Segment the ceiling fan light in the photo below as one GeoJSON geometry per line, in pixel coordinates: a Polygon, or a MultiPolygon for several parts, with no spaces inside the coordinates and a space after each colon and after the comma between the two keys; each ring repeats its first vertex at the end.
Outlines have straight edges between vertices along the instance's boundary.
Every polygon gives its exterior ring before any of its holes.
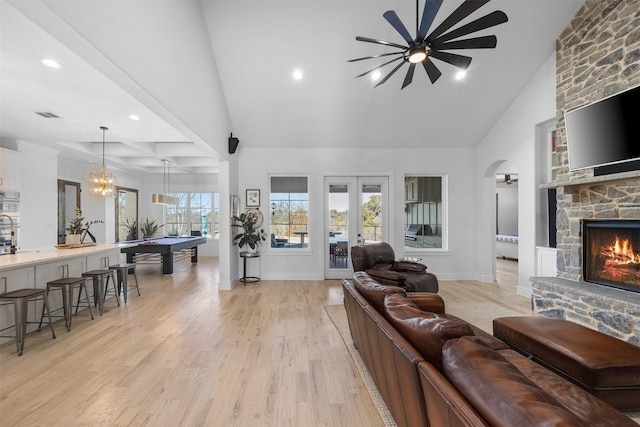
{"type": "Polygon", "coordinates": [[[408,57],[409,62],[414,64],[423,62],[427,57],[426,49],[423,47],[415,47],[410,49],[408,57]]]}

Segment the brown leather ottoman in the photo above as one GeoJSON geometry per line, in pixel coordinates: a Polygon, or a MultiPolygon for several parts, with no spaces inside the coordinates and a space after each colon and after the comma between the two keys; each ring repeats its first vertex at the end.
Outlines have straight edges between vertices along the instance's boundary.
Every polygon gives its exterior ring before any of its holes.
{"type": "Polygon", "coordinates": [[[493,330],[494,336],[504,341],[514,349],[530,357],[535,361],[573,382],[587,391],[621,411],[640,411],[640,348],[605,334],[566,320],[543,317],[504,317],[493,320],[493,330]]]}

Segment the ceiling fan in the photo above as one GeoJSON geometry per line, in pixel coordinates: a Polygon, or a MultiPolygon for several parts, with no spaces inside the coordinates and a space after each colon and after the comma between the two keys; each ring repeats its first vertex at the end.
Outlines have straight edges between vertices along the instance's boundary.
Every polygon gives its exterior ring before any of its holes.
{"type": "Polygon", "coordinates": [[[444,0],[426,0],[421,20],[418,25],[419,9],[419,0],[416,0],[416,37],[412,37],[394,10],[386,11],[383,16],[403,38],[407,42],[406,46],[392,42],[357,36],[355,40],[393,47],[401,50],[354,59],[347,62],[355,62],[364,60],[396,55],[397,57],[365,72],[355,77],[362,77],[396,61],[402,61],[374,86],[381,86],[397,71],[408,62],[409,66],[402,85],[402,90],[412,82],[416,64],[422,64],[431,82],[435,83],[442,74],[430,58],[435,58],[465,70],[469,67],[472,57],[446,52],[446,50],[495,48],[497,43],[495,35],[458,39],[460,37],[498,25],[508,21],[506,14],[501,11],[495,11],[475,20],[447,33],[451,28],[491,0],[466,0],[434,30],[428,33],[441,5],[444,0]]]}
{"type": "Polygon", "coordinates": [[[498,182],[502,182],[508,185],[519,182],[518,181],[518,175],[516,174],[506,174],[502,175],[496,175],[496,178],[498,182]]]}

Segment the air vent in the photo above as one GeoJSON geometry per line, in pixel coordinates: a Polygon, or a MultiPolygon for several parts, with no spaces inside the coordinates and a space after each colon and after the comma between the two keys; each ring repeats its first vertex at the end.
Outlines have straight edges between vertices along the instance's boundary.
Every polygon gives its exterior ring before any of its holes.
{"type": "Polygon", "coordinates": [[[43,117],[48,118],[60,118],[60,117],[50,112],[37,112],[35,113],[43,117]]]}

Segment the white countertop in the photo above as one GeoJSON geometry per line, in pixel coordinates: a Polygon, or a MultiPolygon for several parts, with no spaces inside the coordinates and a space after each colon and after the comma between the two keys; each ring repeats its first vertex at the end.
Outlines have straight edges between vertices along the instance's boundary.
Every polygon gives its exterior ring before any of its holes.
{"type": "Polygon", "coordinates": [[[29,250],[21,251],[19,249],[15,255],[7,254],[0,255],[0,271],[32,266],[44,263],[60,261],[78,257],[91,255],[106,251],[135,245],[135,243],[117,243],[113,244],[96,244],[96,245],[70,249],[66,248],[46,248],[38,250],[29,250]]]}

